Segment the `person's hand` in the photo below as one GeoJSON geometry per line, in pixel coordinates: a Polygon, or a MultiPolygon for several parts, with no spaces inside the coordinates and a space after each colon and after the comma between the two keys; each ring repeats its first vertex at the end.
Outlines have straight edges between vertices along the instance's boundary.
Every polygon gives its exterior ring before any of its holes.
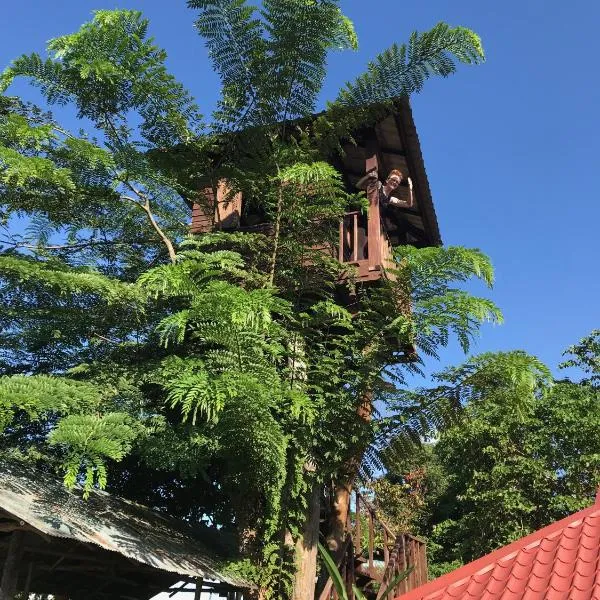
{"type": "Polygon", "coordinates": [[[411,178],[409,176],[407,179],[408,186],[411,191],[413,188],[413,183],[411,178]]]}

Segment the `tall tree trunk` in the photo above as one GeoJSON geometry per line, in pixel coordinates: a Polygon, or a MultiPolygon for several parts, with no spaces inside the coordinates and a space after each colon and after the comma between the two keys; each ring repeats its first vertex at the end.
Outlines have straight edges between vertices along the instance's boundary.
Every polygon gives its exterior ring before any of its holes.
{"type": "Polygon", "coordinates": [[[297,568],[294,585],[292,600],[314,600],[317,561],[320,518],[320,507],[321,487],[319,483],[315,482],[310,496],[306,520],[302,534],[295,544],[295,552],[297,568]]]}
{"type": "MultiPolygon", "coordinates": [[[[361,448],[344,466],[342,477],[334,483],[334,487],[330,509],[328,526],[327,545],[334,559],[338,560],[341,556],[345,538],[346,526],[348,519],[351,495],[354,482],[357,477],[365,448],[361,448]]],[[[367,423],[371,421],[372,413],[373,392],[369,390],[363,394],[361,401],[357,409],[357,414],[360,419],[367,423]]]]}

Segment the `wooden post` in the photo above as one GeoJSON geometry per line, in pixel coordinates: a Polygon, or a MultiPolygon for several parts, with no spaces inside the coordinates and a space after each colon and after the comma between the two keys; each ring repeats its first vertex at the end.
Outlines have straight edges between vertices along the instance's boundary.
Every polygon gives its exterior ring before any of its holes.
{"type": "Polygon", "coordinates": [[[361,529],[360,506],[360,495],[357,489],[355,492],[355,525],[354,540],[355,554],[357,555],[361,553],[362,548],[361,529]]]}
{"type": "Polygon", "coordinates": [[[201,599],[203,583],[203,578],[199,577],[196,580],[195,585],[194,600],[199,600],[201,599]]]}
{"type": "MultiPolygon", "coordinates": [[[[405,537],[402,533],[400,542],[399,549],[398,563],[400,572],[404,572],[407,568],[406,552],[405,543],[405,537]]],[[[407,580],[405,577],[399,584],[396,591],[396,594],[400,594],[408,591],[407,580]]]]}
{"type": "Polygon", "coordinates": [[[2,579],[0,585],[0,600],[13,600],[14,596],[17,591],[19,565],[23,549],[23,544],[24,532],[16,530],[11,535],[6,560],[5,559],[2,575],[2,579]]]}
{"type": "Polygon", "coordinates": [[[345,263],[344,256],[344,246],[346,235],[346,217],[342,217],[340,221],[339,230],[339,239],[338,244],[339,242],[338,253],[338,259],[340,263],[345,263]]]}
{"type": "Polygon", "coordinates": [[[321,490],[321,486],[315,482],[311,491],[306,519],[302,533],[295,545],[297,565],[292,600],[304,600],[315,596],[315,579],[317,568],[317,563],[321,490]]]}
{"type": "Polygon", "coordinates": [[[388,536],[387,529],[384,525],[383,530],[383,543],[384,565],[386,569],[387,569],[389,561],[389,557],[388,536]]]}
{"type": "Polygon", "coordinates": [[[349,600],[354,600],[355,596],[354,595],[353,585],[356,581],[355,574],[354,556],[353,545],[349,539],[347,554],[347,561],[348,565],[347,572],[348,578],[347,576],[346,589],[349,600]]]}
{"type": "MultiPolygon", "coordinates": [[[[369,270],[373,269],[381,263],[380,257],[381,251],[381,224],[379,200],[379,192],[378,181],[374,181],[367,187],[367,195],[369,203],[367,233],[369,270]]],[[[377,153],[377,139],[367,140],[366,149],[366,154],[365,169],[366,173],[379,169],[377,153]]]]}
{"type": "Polygon", "coordinates": [[[352,217],[353,225],[353,240],[352,242],[353,246],[352,251],[352,262],[358,262],[358,213],[354,213],[352,217]]]}
{"type": "Polygon", "coordinates": [[[374,568],[374,540],[375,542],[374,521],[372,511],[368,509],[369,521],[369,572],[371,576],[374,568]]]}
{"type": "Polygon", "coordinates": [[[407,566],[408,568],[412,567],[412,570],[408,577],[409,591],[417,587],[416,584],[416,575],[415,552],[415,541],[411,538],[409,540],[408,547],[407,566]]]}

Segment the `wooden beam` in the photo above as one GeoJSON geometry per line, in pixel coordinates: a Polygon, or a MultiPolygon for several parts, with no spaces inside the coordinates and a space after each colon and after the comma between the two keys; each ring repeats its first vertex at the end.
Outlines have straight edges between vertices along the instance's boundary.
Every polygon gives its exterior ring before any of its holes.
{"type": "Polygon", "coordinates": [[[374,521],[373,514],[369,509],[368,513],[369,525],[369,545],[368,549],[369,557],[369,573],[372,577],[372,573],[374,566],[374,543],[375,539],[374,521]]]}
{"type": "Polygon", "coordinates": [[[34,564],[33,562],[29,562],[26,580],[24,588],[23,598],[28,599],[29,597],[33,572],[33,568],[34,564]]]}
{"type": "Polygon", "coordinates": [[[406,152],[397,148],[381,147],[379,149],[379,153],[381,154],[396,155],[394,156],[406,157],[406,152]]]}
{"type": "Polygon", "coordinates": [[[14,531],[11,535],[8,549],[8,553],[4,563],[2,575],[2,579],[0,583],[0,600],[13,600],[17,590],[20,560],[23,552],[23,543],[24,531],[14,531]]]}
{"type": "Polygon", "coordinates": [[[26,531],[33,533],[39,536],[43,539],[48,543],[51,542],[51,537],[34,527],[22,520],[12,519],[9,521],[0,522],[0,532],[26,531]]]}
{"type": "Polygon", "coordinates": [[[201,600],[202,591],[203,585],[203,578],[199,577],[196,580],[194,596],[194,600],[201,600]]]}
{"type": "Polygon", "coordinates": [[[174,596],[181,591],[184,590],[188,582],[186,581],[184,581],[179,587],[172,589],[169,594],[169,598],[173,597],[174,596]]]}

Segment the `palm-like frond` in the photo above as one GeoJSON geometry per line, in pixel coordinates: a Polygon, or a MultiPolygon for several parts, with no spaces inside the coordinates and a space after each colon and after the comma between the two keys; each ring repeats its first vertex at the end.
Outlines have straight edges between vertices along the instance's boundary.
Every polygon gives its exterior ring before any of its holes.
{"type": "Polygon", "coordinates": [[[377,56],[369,65],[367,71],[343,89],[337,99],[338,104],[349,106],[362,106],[385,102],[397,97],[408,96],[421,90],[426,80],[433,75],[446,77],[456,71],[456,62],[476,65],[485,59],[480,37],[465,27],[452,27],[442,21],[429,31],[423,33],[413,32],[408,43],[400,45],[395,44],[377,56]]]}
{"type": "Polygon", "coordinates": [[[268,120],[284,122],[291,118],[310,115],[314,110],[317,97],[322,87],[326,71],[326,58],[329,50],[336,47],[343,48],[357,47],[356,35],[351,21],[340,12],[338,0],[321,0],[317,2],[308,2],[304,0],[264,0],[263,5],[263,15],[269,36],[266,42],[268,76],[262,89],[263,101],[271,101],[273,114],[266,115],[268,120]]]}
{"type": "Polygon", "coordinates": [[[221,106],[221,118],[230,125],[258,104],[258,79],[261,75],[260,67],[264,62],[264,52],[261,23],[255,16],[255,8],[247,4],[245,0],[188,0],[188,7],[201,11],[195,23],[199,33],[204,37],[215,71],[220,75],[223,88],[221,106]]]}
{"type": "Polygon", "coordinates": [[[48,440],[51,445],[60,445],[66,447],[68,454],[65,465],[65,473],[64,480],[67,487],[74,487],[80,474],[84,474],[84,498],[90,493],[95,483],[101,488],[106,487],[107,479],[106,459],[120,461],[129,451],[140,430],[128,414],[121,413],[109,413],[105,415],[69,415],[62,419],[50,434],[48,440]]]}
{"type": "Polygon", "coordinates": [[[333,49],[356,48],[357,39],[352,22],[341,13],[338,0],[320,0],[316,2],[301,0],[265,0],[258,19],[255,7],[248,5],[245,0],[188,0],[188,7],[200,10],[196,25],[198,30],[205,39],[214,68],[219,73],[222,84],[222,99],[216,118],[227,127],[237,129],[246,126],[285,122],[292,118],[310,115],[313,111],[325,77],[327,53],[333,49]]]}
{"type": "Polygon", "coordinates": [[[115,138],[127,138],[130,130],[124,123],[124,114],[131,110],[137,111],[141,118],[140,131],[147,142],[162,144],[174,144],[188,139],[201,120],[197,108],[190,95],[165,68],[166,53],[147,38],[148,21],[138,11],[126,10],[104,11],[95,11],[93,20],[83,25],[78,32],[51,40],[48,45],[51,56],[45,60],[36,54],[19,56],[0,76],[0,90],[4,91],[17,76],[29,77],[41,89],[50,104],[74,101],[80,116],[88,118],[104,131],[105,135],[115,143],[115,138]]]}
{"type": "Polygon", "coordinates": [[[477,278],[490,288],[493,283],[493,268],[488,257],[478,250],[459,247],[415,249],[409,245],[395,249],[396,268],[390,270],[396,277],[396,285],[401,298],[405,297],[406,308],[410,307],[410,311],[396,317],[388,327],[395,325],[399,334],[404,335],[408,332],[412,337],[411,341],[427,355],[436,356],[439,348],[446,346],[452,334],[457,337],[464,351],[468,350],[473,339],[483,322],[498,323],[502,322],[502,315],[494,303],[488,299],[476,297],[462,290],[454,288],[453,284],[477,278]]]}
{"type": "Polygon", "coordinates": [[[376,440],[367,453],[370,462],[382,466],[411,454],[416,445],[429,438],[436,436],[446,428],[455,424],[463,416],[466,405],[477,411],[477,402],[484,399],[491,389],[495,389],[499,410],[524,413],[533,402],[535,397],[544,393],[552,384],[552,376],[547,367],[538,359],[521,351],[488,353],[473,357],[458,367],[449,368],[434,376],[441,384],[432,388],[414,391],[400,390],[381,396],[387,415],[378,420],[376,440]]]}

